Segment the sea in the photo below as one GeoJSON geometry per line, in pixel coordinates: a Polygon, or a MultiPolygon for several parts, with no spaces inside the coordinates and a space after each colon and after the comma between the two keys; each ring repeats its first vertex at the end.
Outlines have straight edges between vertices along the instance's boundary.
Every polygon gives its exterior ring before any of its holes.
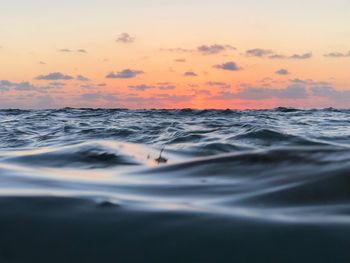
{"type": "Polygon", "coordinates": [[[116,109],[81,109],[66,108],[53,110],[0,110],[0,263],[127,262],[193,263],[222,262],[350,262],[350,110],[277,108],[269,110],[138,110],[116,109]]]}

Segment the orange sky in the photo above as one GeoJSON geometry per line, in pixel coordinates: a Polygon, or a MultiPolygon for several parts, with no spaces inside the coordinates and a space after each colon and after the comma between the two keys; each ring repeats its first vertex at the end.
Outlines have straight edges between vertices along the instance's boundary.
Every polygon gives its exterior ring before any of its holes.
{"type": "Polygon", "coordinates": [[[59,1],[34,0],[29,3],[17,0],[5,0],[0,11],[1,20],[0,29],[0,108],[108,107],[113,108],[268,108],[282,106],[307,108],[312,107],[349,107],[350,95],[350,31],[347,25],[350,1],[336,0],[331,2],[324,0],[311,0],[303,4],[288,0],[283,2],[275,0],[258,1],[162,0],[131,0],[124,3],[108,0],[103,2],[95,0],[59,1]]]}

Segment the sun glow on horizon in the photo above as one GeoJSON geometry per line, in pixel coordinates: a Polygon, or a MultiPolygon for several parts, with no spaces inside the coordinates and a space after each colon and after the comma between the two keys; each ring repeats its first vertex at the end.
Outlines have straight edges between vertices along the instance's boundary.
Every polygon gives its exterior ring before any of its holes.
{"type": "Polygon", "coordinates": [[[271,108],[281,106],[308,108],[335,107],[349,108],[350,82],[348,71],[350,64],[350,30],[346,27],[350,2],[338,0],[332,2],[311,0],[302,4],[289,0],[282,2],[275,0],[260,1],[162,0],[147,1],[143,0],[133,0],[121,3],[109,0],[102,3],[96,0],[54,1],[35,0],[31,1],[5,0],[0,11],[1,20],[0,57],[0,108],[48,108],[71,107],[142,108],[215,108],[222,109],[271,108]]]}

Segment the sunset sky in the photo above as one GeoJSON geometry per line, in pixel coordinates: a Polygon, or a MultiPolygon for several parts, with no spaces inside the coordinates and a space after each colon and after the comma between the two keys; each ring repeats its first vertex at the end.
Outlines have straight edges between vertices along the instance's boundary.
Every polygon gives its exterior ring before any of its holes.
{"type": "Polygon", "coordinates": [[[73,107],[142,108],[272,108],[280,106],[308,108],[331,107],[350,108],[350,0],[344,0],[283,0],[129,0],[125,1],[107,0],[1,0],[0,15],[0,108],[50,108],[73,107]]]}

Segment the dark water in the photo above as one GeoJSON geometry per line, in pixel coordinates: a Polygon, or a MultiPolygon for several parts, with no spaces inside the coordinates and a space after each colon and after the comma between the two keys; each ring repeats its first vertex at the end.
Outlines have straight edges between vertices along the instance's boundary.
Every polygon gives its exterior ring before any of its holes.
{"type": "Polygon", "coordinates": [[[258,111],[200,111],[188,110],[166,111],[91,110],[71,109],[36,111],[0,110],[0,262],[350,262],[350,110],[302,110],[279,108],[274,110],[258,111]],[[168,162],[159,164],[155,161],[164,146],[162,157],[168,162]]]}

